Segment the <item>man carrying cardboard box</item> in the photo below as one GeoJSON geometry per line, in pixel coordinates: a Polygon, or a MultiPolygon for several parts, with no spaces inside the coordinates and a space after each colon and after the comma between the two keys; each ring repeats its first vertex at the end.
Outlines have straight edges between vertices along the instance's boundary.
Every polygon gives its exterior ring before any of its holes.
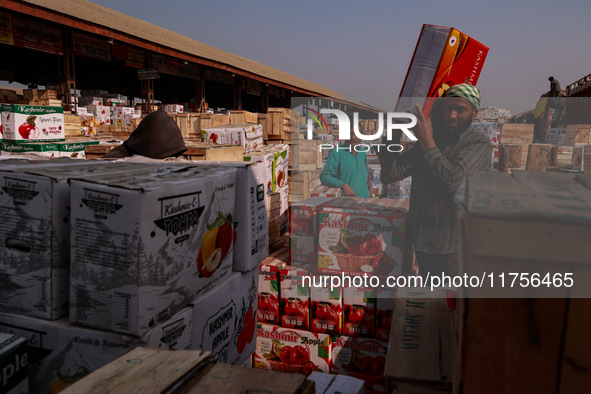
{"type": "Polygon", "coordinates": [[[416,106],[417,125],[413,130],[418,140],[417,144],[408,151],[401,154],[385,152],[378,152],[382,167],[381,178],[382,183],[391,183],[412,176],[408,230],[414,247],[421,275],[425,276],[429,272],[433,275],[455,272],[459,226],[453,199],[455,193],[468,172],[479,171],[491,171],[491,143],[487,137],[471,128],[471,123],[477,115],[480,102],[480,91],[476,87],[466,84],[453,85],[444,95],[445,99],[435,102],[429,118],[425,117],[420,107],[416,106]]]}

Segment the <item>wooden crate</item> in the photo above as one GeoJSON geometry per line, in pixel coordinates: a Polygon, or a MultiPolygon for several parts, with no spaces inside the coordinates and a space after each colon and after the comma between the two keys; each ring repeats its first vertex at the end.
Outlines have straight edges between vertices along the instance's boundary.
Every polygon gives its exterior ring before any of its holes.
{"type": "Polygon", "coordinates": [[[227,161],[243,161],[243,147],[236,145],[216,145],[197,142],[192,142],[190,143],[186,143],[188,150],[181,155],[189,160],[227,161]]]}
{"type": "Polygon", "coordinates": [[[291,109],[287,108],[268,108],[268,115],[270,130],[270,135],[274,135],[276,139],[291,140],[291,120],[292,116],[291,113],[291,109]]]}
{"type": "Polygon", "coordinates": [[[527,160],[528,150],[527,145],[499,144],[499,167],[500,171],[506,172],[511,169],[518,168],[516,169],[525,168],[527,160]]]}
{"type": "Polygon", "coordinates": [[[230,111],[230,124],[236,125],[251,124],[258,124],[258,114],[256,113],[245,111],[230,111]]]}
{"type": "Polygon", "coordinates": [[[193,129],[192,114],[188,113],[182,114],[175,114],[174,118],[181,132],[184,139],[189,139],[193,133],[193,129]]]}
{"type": "Polygon", "coordinates": [[[292,142],[290,146],[291,150],[291,169],[295,171],[314,171],[323,166],[322,159],[322,153],[319,148],[320,141],[316,140],[306,140],[302,139],[297,141],[297,143],[292,142]]]}
{"type": "Polygon", "coordinates": [[[109,144],[87,145],[85,148],[85,153],[86,159],[100,159],[111,150],[121,145],[117,143],[107,143],[109,144]]]}
{"type": "Polygon", "coordinates": [[[561,168],[570,168],[572,161],[573,147],[565,146],[553,146],[551,149],[551,161],[549,165],[554,166],[561,168]]]}
{"type": "Polygon", "coordinates": [[[534,125],[532,124],[504,123],[503,124],[501,130],[500,138],[499,142],[503,144],[531,144],[533,139],[534,125]]]}
{"type": "Polygon", "coordinates": [[[460,206],[460,275],[474,276],[493,275],[496,282],[494,289],[489,286],[464,288],[465,298],[458,299],[459,336],[454,389],[455,393],[560,393],[591,392],[591,342],[587,338],[591,325],[591,289],[588,285],[590,279],[591,231],[591,177],[587,175],[571,176],[559,173],[543,173],[522,171],[511,175],[500,173],[477,173],[468,175],[464,202],[460,206]],[[561,285],[528,286],[523,282],[521,272],[531,278],[538,273],[541,279],[548,273],[551,283],[556,274],[560,272],[561,285]],[[564,273],[572,273],[573,285],[567,288],[564,273]],[[516,273],[518,285],[511,285],[513,276],[508,273],[516,273]],[[505,274],[505,286],[501,287],[501,274],[505,274]]]}
{"type": "Polygon", "coordinates": [[[177,383],[181,386],[192,386],[186,383],[199,378],[212,367],[210,353],[193,350],[177,350],[173,351],[138,347],[128,353],[86,376],[63,391],[64,394],[110,392],[116,393],[135,392],[166,393],[169,388],[177,383]]]}
{"type": "Polygon", "coordinates": [[[268,138],[268,134],[270,134],[270,130],[269,119],[268,114],[257,114],[257,123],[261,125],[263,129],[263,138],[265,142],[268,138]]]}
{"type": "Polygon", "coordinates": [[[549,165],[552,145],[550,144],[530,144],[528,148],[528,153],[526,165],[526,170],[531,171],[546,171],[547,166],[549,165]]]}
{"type": "Polygon", "coordinates": [[[591,143],[591,125],[583,124],[578,124],[576,125],[567,125],[566,129],[565,144],[566,146],[587,145],[591,143]]]}
{"type": "Polygon", "coordinates": [[[66,138],[75,137],[81,136],[81,120],[80,116],[68,114],[64,114],[64,130],[66,138]]]}

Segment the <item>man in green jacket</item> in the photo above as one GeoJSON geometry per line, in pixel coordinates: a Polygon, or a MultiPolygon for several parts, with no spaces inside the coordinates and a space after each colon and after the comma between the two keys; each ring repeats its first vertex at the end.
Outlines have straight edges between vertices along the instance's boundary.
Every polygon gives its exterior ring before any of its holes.
{"type": "Polygon", "coordinates": [[[367,157],[364,146],[359,146],[356,152],[355,148],[361,141],[351,129],[351,141],[343,146],[336,147],[331,150],[328,157],[324,168],[320,176],[320,180],[323,185],[330,187],[340,188],[345,196],[350,197],[356,197],[369,198],[368,177],[368,168],[367,157]]]}

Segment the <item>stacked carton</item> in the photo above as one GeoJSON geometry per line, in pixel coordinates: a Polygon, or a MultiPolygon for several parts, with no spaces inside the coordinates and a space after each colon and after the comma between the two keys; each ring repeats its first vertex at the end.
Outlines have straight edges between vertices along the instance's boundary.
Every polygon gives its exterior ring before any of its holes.
{"type": "MultiPolygon", "coordinates": [[[[7,248],[3,253],[19,264],[4,267],[10,286],[2,290],[14,292],[2,309],[13,314],[0,313],[0,332],[6,328],[32,341],[31,387],[34,392],[54,390],[72,383],[138,345],[169,349],[191,349],[215,350],[219,361],[245,364],[255,349],[258,267],[263,252],[247,254],[244,250],[257,245],[258,240],[238,244],[234,234],[247,234],[254,223],[247,220],[256,214],[243,208],[249,203],[240,205],[242,217],[235,212],[235,195],[245,195],[249,185],[247,171],[264,164],[244,163],[240,167],[165,163],[100,163],[86,162],[65,166],[60,159],[55,159],[59,165],[52,165],[52,161],[30,164],[12,161],[3,164],[6,192],[16,202],[3,204],[6,215],[4,238],[7,248]],[[232,272],[234,249],[239,249],[243,259],[235,266],[244,272],[232,272]],[[54,321],[68,311],[68,287],[70,299],[70,316],[54,321]],[[26,207],[29,216],[19,218],[20,207],[26,207]],[[236,171],[246,171],[237,183],[236,171]],[[34,289],[31,281],[40,282],[34,289]],[[37,200],[44,204],[31,205],[37,200]],[[30,306],[20,305],[30,301],[30,306]],[[32,268],[23,272],[25,266],[32,268]]],[[[261,187],[259,199],[265,212],[263,174],[257,176],[261,187]]]]}

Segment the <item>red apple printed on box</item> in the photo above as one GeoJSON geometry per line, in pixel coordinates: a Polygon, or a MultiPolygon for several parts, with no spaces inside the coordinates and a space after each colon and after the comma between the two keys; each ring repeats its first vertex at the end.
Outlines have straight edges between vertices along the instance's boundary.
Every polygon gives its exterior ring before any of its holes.
{"type": "Polygon", "coordinates": [[[311,330],[320,333],[325,333],[331,335],[337,335],[341,334],[342,328],[342,307],[341,288],[337,288],[331,289],[327,287],[317,287],[313,286],[310,288],[312,309],[311,320],[311,330]]]}
{"type": "Polygon", "coordinates": [[[258,312],[257,321],[274,324],[280,324],[280,298],[279,271],[286,264],[282,261],[275,261],[273,262],[261,265],[259,269],[259,284],[258,307],[258,312]]]}
{"type": "Polygon", "coordinates": [[[243,301],[237,322],[238,324],[237,330],[239,333],[235,341],[236,348],[239,354],[243,354],[246,345],[251,343],[256,338],[255,333],[256,333],[257,321],[256,313],[257,309],[257,298],[258,288],[253,281],[248,293],[248,298],[243,301]]]}
{"type": "Polygon", "coordinates": [[[309,297],[308,286],[302,282],[302,277],[309,274],[308,271],[298,269],[295,267],[285,267],[280,272],[281,317],[281,326],[286,328],[309,329],[309,297]]]}
{"type": "Polygon", "coordinates": [[[197,260],[197,267],[200,277],[209,277],[216,271],[220,264],[225,259],[235,242],[235,235],[233,214],[229,213],[225,215],[221,212],[219,212],[214,222],[206,225],[208,231],[204,234],[203,239],[197,260]]]}
{"type": "Polygon", "coordinates": [[[331,350],[331,339],[329,335],[313,333],[308,331],[291,329],[264,324],[259,324],[257,332],[257,345],[254,360],[254,367],[260,369],[268,369],[281,372],[292,373],[300,373],[307,376],[315,371],[329,373],[331,350]]]}
{"type": "Polygon", "coordinates": [[[398,233],[400,220],[388,215],[378,215],[370,213],[339,211],[333,209],[332,213],[323,211],[320,215],[319,221],[318,264],[319,271],[324,273],[345,272],[356,274],[364,273],[376,275],[393,275],[400,272],[403,253],[403,244],[402,239],[398,233]]]}
{"type": "Polygon", "coordinates": [[[366,392],[381,392],[385,391],[385,381],[384,374],[388,343],[371,339],[342,336],[334,338],[332,353],[331,368],[331,373],[348,375],[365,381],[365,388],[366,392]]]}
{"type": "Polygon", "coordinates": [[[359,336],[369,338],[375,338],[375,332],[376,296],[375,289],[368,289],[353,286],[344,288],[343,304],[344,316],[343,335],[352,336],[359,336]]]}

